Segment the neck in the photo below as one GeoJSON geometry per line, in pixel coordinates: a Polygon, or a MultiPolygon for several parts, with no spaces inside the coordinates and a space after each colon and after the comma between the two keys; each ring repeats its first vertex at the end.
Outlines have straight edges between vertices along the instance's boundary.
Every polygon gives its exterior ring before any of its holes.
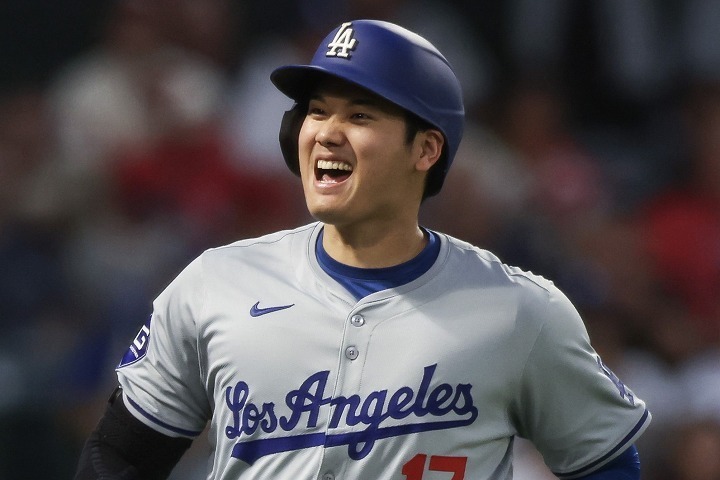
{"type": "Polygon", "coordinates": [[[325,225],[323,240],[323,246],[326,252],[335,260],[346,265],[363,268],[380,268],[394,266],[410,260],[420,253],[428,241],[416,222],[408,225],[400,225],[394,224],[387,228],[380,226],[375,226],[364,228],[351,228],[334,225],[325,225]]]}

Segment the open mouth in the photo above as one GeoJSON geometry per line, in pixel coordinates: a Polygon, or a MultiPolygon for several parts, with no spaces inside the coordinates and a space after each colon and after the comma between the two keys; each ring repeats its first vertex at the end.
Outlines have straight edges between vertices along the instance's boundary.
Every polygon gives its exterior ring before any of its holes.
{"type": "Polygon", "coordinates": [[[324,160],[319,160],[316,165],[315,174],[317,180],[327,183],[338,183],[347,179],[352,173],[353,169],[351,165],[345,162],[324,160]]]}

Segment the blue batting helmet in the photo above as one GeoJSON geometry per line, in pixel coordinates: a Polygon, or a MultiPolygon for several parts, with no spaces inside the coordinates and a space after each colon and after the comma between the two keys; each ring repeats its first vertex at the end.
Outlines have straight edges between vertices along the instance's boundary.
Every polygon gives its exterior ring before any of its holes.
{"type": "Polygon", "coordinates": [[[404,28],[388,22],[373,20],[356,20],[337,26],[321,43],[309,65],[287,65],[272,71],[271,80],[278,89],[297,102],[294,108],[285,114],[280,133],[280,144],[287,165],[295,174],[299,174],[299,160],[297,154],[297,136],[305,113],[302,109],[319,78],[328,75],[339,78],[369,90],[417,116],[442,132],[445,138],[445,145],[439,164],[430,171],[424,197],[431,196],[439,191],[459,146],[464,126],[464,110],[461,86],[452,68],[444,56],[426,39],[404,28]]]}

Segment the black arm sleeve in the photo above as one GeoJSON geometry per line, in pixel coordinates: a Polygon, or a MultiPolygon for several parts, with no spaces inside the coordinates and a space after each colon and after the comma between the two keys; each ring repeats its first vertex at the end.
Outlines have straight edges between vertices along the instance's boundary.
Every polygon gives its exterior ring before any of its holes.
{"type": "Polygon", "coordinates": [[[190,439],[169,437],[154,430],[140,422],[127,410],[121,397],[121,391],[119,386],[110,397],[105,413],[87,440],[81,454],[75,480],[155,480],[166,479],[192,442],[190,439]]]}

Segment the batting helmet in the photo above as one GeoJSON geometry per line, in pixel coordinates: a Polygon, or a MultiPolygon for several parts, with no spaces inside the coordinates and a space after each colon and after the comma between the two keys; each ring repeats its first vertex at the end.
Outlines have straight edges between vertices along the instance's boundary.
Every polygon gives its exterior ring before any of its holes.
{"type": "Polygon", "coordinates": [[[292,172],[299,175],[299,162],[297,150],[298,135],[305,113],[304,109],[309,95],[319,79],[328,75],[339,78],[369,90],[417,116],[442,132],[445,138],[445,143],[439,164],[430,171],[423,197],[435,195],[440,189],[460,143],[464,125],[464,108],[460,83],[446,58],[426,39],[395,24],[374,20],[356,20],[339,25],[322,41],[309,65],[287,65],[272,71],[271,80],[278,89],[297,102],[294,108],[285,113],[280,132],[280,144],[285,161],[292,172]]]}

